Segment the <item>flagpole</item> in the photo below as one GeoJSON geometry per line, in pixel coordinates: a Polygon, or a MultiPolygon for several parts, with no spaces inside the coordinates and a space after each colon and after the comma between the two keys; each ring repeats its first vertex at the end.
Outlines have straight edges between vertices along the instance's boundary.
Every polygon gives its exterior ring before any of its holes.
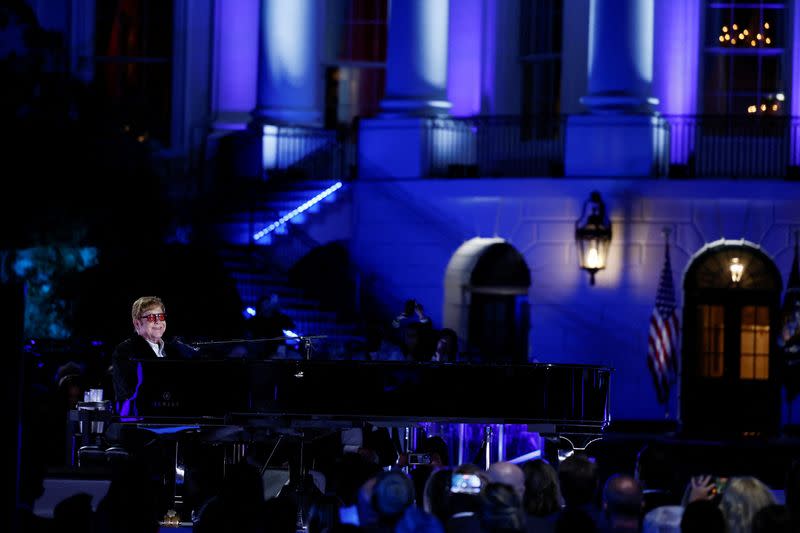
{"type": "MultiPolygon", "coordinates": [[[[668,257],[669,251],[669,236],[671,232],[671,228],[666,226],[662,227],[662,235],[664,239],[665,245],[665,253],[668,257]]],[[[664,405],[665,405],[665,419],[666,421],[670,420],[670,402],[668,398],[664,405]]],[[[676,402],[679,401],[680,390],[679,389],[679,382],[678,384],[678,389],[676,392],[676,402]]]]}
{"type": "MultiPolygon", "coordinates": [[[[676,396],[676,408],[675,415],[676,429],[680,430],[681,422],[681,406],[682,394],[681,387],[682,353],[683,351],[679,349],[677,352],[678,355],[676,363],[676,396]]],[[[669,241],[671,233],[671,227],[665,225],[662,229],[662,234],[665,241],[666,253],[669,254],[669,241]]],[[[667,407],[666,419],[669,419],[669,411],[667,407]]]]}
{"type": "MultiPolygon", "coordinates": [[[[665,413],[664,421],[679,421],[680,415],[679,411],[674,417],[670,413],[673,402],[672,392],[676,384],[680,386],[679,376],[680,356],[680,320],[675,293],[675,289],[670,257],[669,243],[670,227],[665,227],[661,229],[665,240],[664,261],[659,278],[654,307],[651,314],[648,335],[647,364],[651,372],[659,404],[663,404],[665,413]]],[[[675,403],[679,409],[681,400],[680,389],[675,394],[675,403]]]]}

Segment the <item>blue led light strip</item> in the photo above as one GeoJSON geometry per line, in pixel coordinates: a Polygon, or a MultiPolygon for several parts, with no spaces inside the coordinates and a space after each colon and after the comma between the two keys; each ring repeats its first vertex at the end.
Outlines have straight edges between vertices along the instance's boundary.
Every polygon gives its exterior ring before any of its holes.
{"type": "Polygon", "coordinates": [[[278,219],[274,222],[259,231],[253,235],[254,240],[258,241],[259,240],[275,230],[296,216],[305,211],[342,187],[342,182],[336,182],[335,184],[321,192],[312,198],[278,219]]]}
{"type": "Polygon", "coordinates": [[[507,461],[514,464],[519,464],[534,459],[541,457],[541,450],[535,450],[525,454],[513,459],[507,461]]]}

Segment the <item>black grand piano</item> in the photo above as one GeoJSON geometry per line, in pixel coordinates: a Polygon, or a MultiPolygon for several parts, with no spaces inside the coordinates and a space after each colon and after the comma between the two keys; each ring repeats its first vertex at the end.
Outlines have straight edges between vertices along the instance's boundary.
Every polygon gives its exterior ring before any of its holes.
{"type": "Polygon", "coordinates": [[[600,435],[609,423],[609,392],[611,369],[598,366],[532,363],[528,364],[491,364],[294,360],[149,360],[141,360],[143,380],[137,399],[137,416],[140,420],[169,422],[215,420],[225,423],[256,421],[276,427],[320,426],[362,422],[408,425],[431,421],[500,424],[528,424],[533,431],[549,434],[577,434],[600,435]]]}
{"type": "MultiPolygon", "coordinates": [[[[233,450],[248,443],[275,438],[275,448],[286,434],[298,444],[298,454],[290,461],[289,481],[305,479],[304,444],[322,434],[365,423],[407,427],[426,422],[482,424],[488,429],[490,424],[527,424],[529,432],[536,432],[553,441],[565,440],[576,450],[601,437],[610,420],[609,397],[611,371],[608,367],[559,364],[497,364],[290,360],[205,359],[183,360],[149,359],[139,361],[142,379],[136,399],[136,414],[129,417],[117,417],[109,426],[128,426],[168,435],[175,443],[175,472],[165,474],[165,485],[174,497],[173,509],[184,505],[177,477],[182,434],[207,443],[233,442],[233,450]]],[[[296,490],[301,491],[302,483],[295,483],[296,490]]],[[[302,522],[299,509],[298,524],[302,522]]]]}

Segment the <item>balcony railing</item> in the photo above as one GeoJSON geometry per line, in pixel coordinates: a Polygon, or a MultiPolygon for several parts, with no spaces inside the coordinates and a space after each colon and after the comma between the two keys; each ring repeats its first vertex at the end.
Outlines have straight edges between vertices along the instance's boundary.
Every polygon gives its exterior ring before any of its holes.
{"type": "MultiPolygon", "coordinates": [[[[663,156],[653,163],[652,178],[800,179],[800,117],[674,115],[661,117],[665,135],[655,137],[663,156]]],[[[481,178],[504,177],[559,177],[564,176],[566,116],[478,116],[430,118],[425,120],[423,145],[425,166],[422,177],[481,178]]],[[[351,180],[356,177],[358,129],[334,131],[297,127],[273,126],[263,137],[264,168],[268,174],[282,173],[292,178],[351,180]]]]}
{"type": "Polygon", "coordinates": [[[426,125],[428,173],[430,177],[516,177],[539,176],[563,176],[565,116],[481,116],[461,118],[431,118],[426,125]]]}
{"type": "Polygon", "coordinates": [[[666,116],[670,129],[670,177],[684,178],[795,179],[799,177],[800,151],[800,118],[757,115],[727,116],[666,116]]]}
{"type": "Polygon", "coordinates": [[[267,175],[285,175],[292,179],[319,179],[347,181],[353,177],[356,154],[355,137],[350,129],[330,130],[311,127],[267,125],[263,127],[262,144],[263,167],[267,175]]]}

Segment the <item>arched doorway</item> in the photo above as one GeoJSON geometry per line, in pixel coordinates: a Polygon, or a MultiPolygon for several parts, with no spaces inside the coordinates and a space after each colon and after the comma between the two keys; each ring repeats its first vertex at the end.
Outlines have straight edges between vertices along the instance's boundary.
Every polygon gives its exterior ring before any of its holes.
{"type": "Polygon", "coordinates": [[[778,432],[781,414],[779,363],[776,338],[780,322],[779,310],[782,285],[780,273],[772,260],[756,245],[743,240],[723,240],[706,245],[691,261],[684,278],[684,328],[681,376],[681,418],[687,432],[723,434],[769,434],[778,432]]]}
{"type": "Polygon", "coordinates": [[[528,294],[530,283],[530,272],[522,255],[510,244],[502,239],[477,238],[464,243],[451,258],[445,278],[445,298],[444,325],[457,332],[468,353],[483,361],[500,362],[527,362],[528,334],[530,324],[528,294]]]}

